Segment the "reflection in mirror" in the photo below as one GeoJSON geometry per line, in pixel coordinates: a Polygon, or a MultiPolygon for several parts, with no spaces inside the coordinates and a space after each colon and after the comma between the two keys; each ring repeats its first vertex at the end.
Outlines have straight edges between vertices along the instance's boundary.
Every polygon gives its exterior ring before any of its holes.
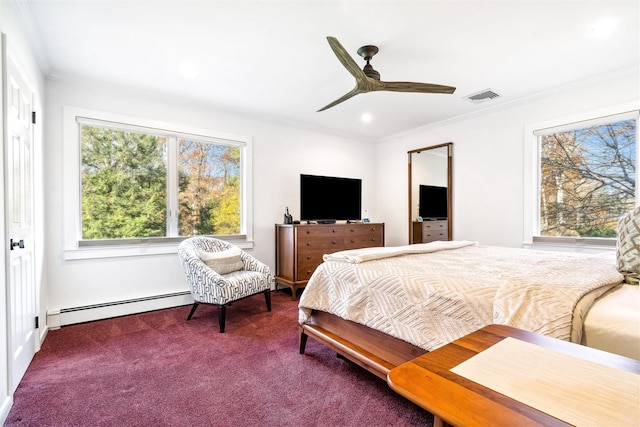
{"type": "Polygon", "coordinates": [[[437,240],[452,240],[452,152],[453,142],[439,145],[408,151],[409,227],[409,243],[425,243],[437,240]]]}

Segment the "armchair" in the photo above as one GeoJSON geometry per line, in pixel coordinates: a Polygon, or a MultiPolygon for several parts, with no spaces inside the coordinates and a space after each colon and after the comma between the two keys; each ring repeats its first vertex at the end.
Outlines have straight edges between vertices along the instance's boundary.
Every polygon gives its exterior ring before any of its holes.
{"type": "Polygon", "coordinates": [[[233,302],[260,293],[264,294],[267,307],[267,311],[271,311],[271,289],[272,275],[269,267],[239,248],[227,242],[211,237],[198,236],[186,239],[178,246],[178,252],[194,302],[187,320],[191,319],[195,311],[200,303],[217,305],[220,333],[224,333],[225,327],[226,307],[233,302]]]}

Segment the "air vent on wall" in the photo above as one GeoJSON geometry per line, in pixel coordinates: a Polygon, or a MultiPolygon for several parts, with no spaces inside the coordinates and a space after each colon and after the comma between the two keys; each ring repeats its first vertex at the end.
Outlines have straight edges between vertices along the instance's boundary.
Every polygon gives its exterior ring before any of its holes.
{"type": "Polygon", "coordinates": [[[466,96],[463,98],[469,101],[476,104],[486,102],[494,99],[500,97],[500,95],[489,89],[487,89],[480,92],[466,96]]]}

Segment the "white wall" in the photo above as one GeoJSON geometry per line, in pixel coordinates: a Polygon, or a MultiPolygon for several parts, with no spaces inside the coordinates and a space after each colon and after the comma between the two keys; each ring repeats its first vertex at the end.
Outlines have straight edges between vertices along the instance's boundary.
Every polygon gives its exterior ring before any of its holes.
{"type": "Polygon", "coordinates": [[[640,100],[640,72],[636,69],[597,80],[587,82],[502,107],[488,109],[481,113],[437,124],[383,140],[376,144],[378,181],[377,214],[386,221],[387,245],[408,244],[407,214],[403,211],[407,205],[407,151],[453,141],[453,238],[460,240],[464,239],[478,241],[484,244],[519,247],[523,244],[524,198],[523,194],[524,130],[525,125],[640,100]]]}
{"type": "Polygon", "coordinates": [[[65,81],[46,80],[46,135],[46,181],[48,198],[46,202],[46,267],[49,292],[48,307],[53,310],[141,298],[188,290],[177,255],[143,256],[136,257],[65,261],[63,257],[63,240],[62,229],[64,211],[61,198],[63,178],[63,136],[62,122],[63,106],[73,106],[234,134],[251,136],[253,140],[254,255],[274,269],[275,259],[275,243],[274,224],[282,222],[286,205],[295,219],[299,218],[299,174],[304,173],[359,178],[363,179],[363,208],[368,207],[372,220],[382,219],[372,207],[376,204],[375,150],[372,141],[362,141],[278,123],[262,121],[251,117],[217,111],[204,105],[99,85],[65,81]]]}

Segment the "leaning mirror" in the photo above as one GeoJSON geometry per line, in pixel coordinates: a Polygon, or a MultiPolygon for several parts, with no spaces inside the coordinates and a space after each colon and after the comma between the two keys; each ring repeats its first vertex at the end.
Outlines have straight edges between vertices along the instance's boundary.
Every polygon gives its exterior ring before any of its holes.
{"type": "Polygon", "coordinates": [[[453,143],[448,143],[409,151],[408,156],[409,244],[425,243],[437,240],[451,240],[453,235],[452,224],[452,155],[453,143]]]}

